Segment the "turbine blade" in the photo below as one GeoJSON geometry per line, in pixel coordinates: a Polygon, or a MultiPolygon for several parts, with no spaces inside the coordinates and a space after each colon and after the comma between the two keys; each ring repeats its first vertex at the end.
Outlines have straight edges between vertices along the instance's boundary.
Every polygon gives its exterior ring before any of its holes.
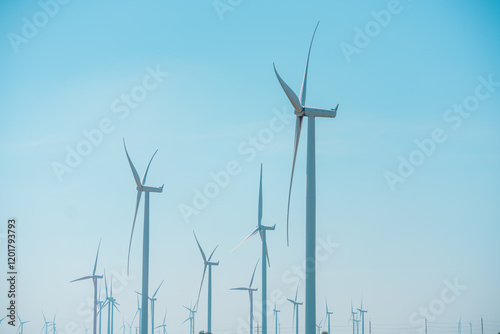
{"type": "Polygon", "coordinates": [[[261,163],[260,180],[259,194],[258,209],[258,226],[260,226],[262,222],[262,209],[263,205],[262,198],[262,165],[261,163]]]}
{"type": "Polygon", "coordinates": [[[96,269],[98,258],[100,248],[101,240],[103,239],[100,239],[98,248],[95,261],[93,272],[93,275],[95,275],[96,269]]]}
{"type": "Polygon", "coordinates": [[[294,144],[294,148],[292,166],[290,182],[289,191],[288,201],[287,214],[287,246],[289,246],[289,213],[290,207],[291,193],[293,180],[294,172],[295,165],[299,142],[301,129],[302,126],[303,116],[298,116],[296,120],[296,126],[294,144]]]}
{"type": "Polygon", "coordinates": [[[127,275],[129,275],[129,269],[130,257],[131,247],[135,226],[138,210],[139,205],[142,193],[141,189],[140,191],[139,189],[137,194],[136,201],[136,206],[131,234],[129,244],[128,254],[127,265],[127,275]]]}
{"type": "MultiPolygon", "coordinates": [[[[266,256],[268,265],[270,268],[270,262],[268,253],[267,242],[266,243],[265,247],[266,249],[266,256]]],[[[262,243],[263,241],[263,233],[265,233],[261,230],[259,230],[260,235],[261,239],[262,243]]]]}
{"type": "Polygon", "coordinates": [[[194,231],[193,232],[194,236],[200,251],[203,259],[205,263],[206,261],[207,263],[207,259],[204,252],[203,251],[201,247],[194,231]]]}
{"type": "Polygon", "coordinates": [[[153,299],[155,297],[159,289],[163,283],[165,281],[162,281],[156,290],[152,297],[153,299]]]}
{"type": "Polygon", "coordinates": [[[258,226],[255,230],[250,233],[247,237],[231,250],[231,252],[232,252],[244,243],[253,236],[259,231],[259,227],[258,226]]]}
{"type": "Polygon", "coordinates": [[[146,170],[143,176],[142,183],[142,185],[144,185],[146,181],[148,171],[151,163],[153,159],[158,151],[157,149],[152,156],[149,162],[146,170]]]}
{"type": "Polygon", "coordinates": [[[215,251],[218,247],[218,244],[214,249],[210,255],[208,259],[208,261],[210,261],[215,251]]]}
{"type": "Polygon", "coordinates": [[[256,264],[253,272],[249,287],[250,289],[252,286],[252,285],[254,277],[257,267],[258,263],[259,263],[260,259],[259,259],[256,264]]]}
{"type": "Polygon", "coordinates": [[[86,276],[84,277],[83,277],[70,281],[70,283],[83,280],[88,279],[90,279],[94,277],[92,276],[86,276]]]}
{"type": "Polygon", "coordinates": [[[311,40],[307,58],[306,63],[303,80],[300,95],[300,101],[301,105],[305,105],[306,95],[307,78],[308,70],[308,66],[310,55],[311,50],[314,38],[317,28],[319,24],[319,20],[318,22],[313,33],[312,39],[311,40]]]}
{"type": "Polygon", "coordinates": [[[273,67],[276,75],[280,84],[288,98],[292,104],[294,108],[297,113],[301,113],[303,109],[303,107],[300,102],[299,98],[297,96],[293,91],[282,79],[279,75],[273,62],[273,67]]]}
{"type": "Polygon", "coordinates": [[[206,272],[207,265],[205,263],[204,268],[204,269],[201,282],[198,296],[196,304],[197,306],[198,304],[201,293],[203,283],[205,274],[206,272]]]}
{"type": "Polygon", "coordinates": [[[140,181],[139,176],[130,158],[125,144],[125,140],[123,139],[124,146],[128,161],[130,166],[135,180],[138,188],[139,190],[142,186],[142,185],[140,181]]]}
{"type": "Polygon", "coordinates": [[[243,287],[240,287],[236,288],[230,288],[230,290],[244,291],[248,291],[249,289],[250,288],[243,287]]]}

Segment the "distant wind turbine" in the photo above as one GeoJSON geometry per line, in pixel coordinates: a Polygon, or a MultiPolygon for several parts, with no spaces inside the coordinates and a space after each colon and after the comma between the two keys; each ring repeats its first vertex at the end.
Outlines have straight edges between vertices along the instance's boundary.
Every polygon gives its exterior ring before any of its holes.
{"type": "Polygon", "coordinates": [[[108,334],[114,334],[114,309],[119,310],[117,306],[118,304],[112,294],[112,286],[113,276],[111,276],[110,288],[110,292],[108,297],[108,292],[106,278],[105,276],[106,305],[108,306],[108,334]]]}
{"type": "Polygon", "coordinates": [[[323,322],[324,318],[318,323],[320,324],[316,324],[317,330],[317,334],[321,334],[321,330],[322,326],[321,326],[323,322]]]}
{"type": "Polygon", "coordinates": [[[316,187],[315,158],[315,117],[325,117],[332,118],[336,117],[338,105],[333,109],[324,109],[314,108],[306,106],[306,89],[307,83],[308,65],[312,44],[316,30],[319,24],[319,21],[314,31],[309,48],[300,95],[300,100],[294,92],[282,79],[274,66],[275,73],[280,84],[294,108],[296,116],[296,125],[293,158],[288,200],[287,219],[287,244],[289,244],[288,229],[291,191],[295,164],[299,141],[303,118],[308,117],[307,157],[306,184],[306,255],[305,260],[308,266],[306,273],[305,303],[306,307],[305,324],[305,334],[314,334],[315,330],[316,312],[316,290],[315,285],[316,279],[316,187]]]}
{"type": "MultiPolygon", "coordinates": [[[[45,334],[48,334],[48,326],[51,322],[47,320],[43,312],[42,311],[42,315],[44,319],[44,326],[42,328],[42,333],[45,328],[45,334]]],[[[0,322],[1,324],[1,319],[0,322]]]]}
{"type": "Polygon", "coordinates": [[[275,230],[276,225],[272,226],[266,226],[262,225],[262,211],[263,207],[262,190],[262,165],[261,163],[260,178],[259,194],[258,207],[258,224],[256,228],[242,241],[231,251],[233,251],[253,236],[259,231],[262,243],[262,259],[267,258],[267,264],[265,260],[262,261],[262,334],[267,334],[267,266],[270,265],[269,257],[267,248],[266,233],[267,230],[275,230]]]}
{"type": "Polygon", "coordinates": [[[330,327],[330,317],[333,313],[334,312],[329,312],[328,306],[326,301],[325,300],[326,306],[326,313],[328,324],[328,334],[331,334],[330,327]]]}
{"type": "Polygon", "coordinates": [[[292,300],[288,298],[286,299],[295,305],[294,306],[294,312],[293,316],[295,319],[296,334],[298,334],[299,330],[299,310],[298,306],[303,305],[303,302],[297,302],[297,299],[299,286],[297,286],[297,288],[296,295],[294,300],[292,300]]]}
{"type": "Polygon", "coordinates": [[[195,233],[193,232],[194,236],[202,256],[204,263],[204,269],[202,278],[199,291],[198,298],[196,305],[199,305],[199,300],[201,292],[206,271],[208,266],[208,312],[207,329],[209,333],[212,333],[211,329],[212,307],[212,266],[219,266],[219,261],[215,262],[211,262],[211,259],[214,253],[218,246],[215,247],[208,259],[206,257],[199,243],[195,233]]]}
{"type": "MultiPolygon", "coordinates": [[[[83,280],[92,279],[93,284],[94,288],[94,293],[93,314],[93,334],[96,334],[97,318],[97,281],[98,279],[102,279],[104,277],[101,275],[96,275],[96,270],[99,252],[101,241],[99,241],[99,244],[97,252],[94,266],[93,270],[92,275],[79,278],[72,281],[70,283],[83,280]]],[[[55,332],[55,315],[54,318],[54,325],[53,323],[54,330],[54,334],[55,332]]]]}
{"type": "Polygon", "coordinates": [[[352,303],[352,299],[351,301],[351,315],[349,321],[352,321],[353,327],[353,334],[355,334],[355,325],[357,324],[355,324],[357,320],[356,321],[357,312],[354,312],[352,303]]]}
{"type": "Polygon", "coordinates": [[[166,310],[165,313],[162,325],[157,326],[156,328],[161,328],[163,329],[162,334],[167,334],[166,327],[166,310]]]}
{"type": "Polygon", "coordinates": [[[364,328],[365,330],[364,321],[364,315],[367,311],[368,310],[363,310],[363,299],[361,299],[361,307],[357,309],[360,312],[362,325],[362,334],[364,334],[364,328]]]}
{"type": "Polygon", "coordinates": [[[21,319],[20,315],[18,313],[18,317],[20,325],[18,328],[17,332],[15,333],[18,333],[23,334],[24,326],[25,324],[31,322],[29,321],[24,321],[24,323],[21,319]]]}
{"type": "Polygon", "coordinates": [[[139,312],[139,308],[138,308],[130,324],[127,321],[127,324],[129,328],[129,334],[132,334],[132,327],[136,317],[139,312]]]}
{"type": "Polygon", "coordinates": [[[123,142],[127,158],[135,180],[137,188],[136,206],[129,245],[127,265],[127,273],[129,273],[130,255],[132,241],[138,209],[142,193],[145,192],[144,218],[143,237],[143,251],[142,274],[142,305],[141,328],[141,333],[146,334],[148,326],[148,294],[149,272],[149,196],[150,192],[159,193],[163,192],[163,185],[160,187],[151,187],[145,185],[148,171],[151,163],[157,152],[156,150],[149,162],[141,182],[137,171],[130,158],[125,143],[125,139],[123,142]]]}
{"type": "Polygon", "coordinates": [[[195,330],[195,313],[197,312],[196,307],[197,309],[197,303],[193,308],[192,303],[191,303],[190,307],[183,306],[184,308],[190,312],[190,314],[188,318],[182,323],[184,323],[188,320],[190,320],[190,334],[194,334],[195,330]]]}
{"type": "Polygon", "coordinates": [[[279,314],[280,310],[276,309],[276,302],[274,306],[273,312],[275,323],[275,334],[278,334],[278,312],[279,314]]]}
{"type": "Polygon", "coordinates": [[[252,288],[253,281],[255,273],[259,260],[258,260],[255,266],[251,279],[249,286],[247,287],[232,288],[229,290],[234,290],[247,291],[249,295],[250,303],[250,334],[253,334],[253,292],[257,291],[259,289],[255,288],[252,288]]]}
{"type": "MultiPolygon", "coordinates": [[[[154,328],[155,330],[154,323],[154,308],[155,302],[157,299],[155,297],[158,291],[163,283],[163,281],[162,281],[154,293],[152,297],[147,296],[149,297],[148,298],[151,302],[151,333],[154,334],[154,328]]],[[[137,294],[142,296],[142,294],[136,291],[137,294]]]]}

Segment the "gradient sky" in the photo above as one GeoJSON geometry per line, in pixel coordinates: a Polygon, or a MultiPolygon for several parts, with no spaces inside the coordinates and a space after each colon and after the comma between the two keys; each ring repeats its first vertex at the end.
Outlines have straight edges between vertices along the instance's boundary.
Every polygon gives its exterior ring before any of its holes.
{"type": "MultiPolygon", "coordinates": [[[[271,68],[274,61],[283,79],[298,93],[311,34],[317,21],[321,20],[311,54],[307,105],[328,108],[340,103],[337,119],[317,119],[317,247],[322,251],[317,273],[318,322],[323,317],[325,297],[333,313],[333,330],[348,334],[351,298],[357,308],[362,297],[374,333],[412,333],[420,330],[422,309],[444,305],[438,314],[431,314],[429,332],[456,332],[460,316],[465,334],[472,320],[474,334],[479,332],[479,317],[484,316],[486,334],[500,331],[499,209],[500,185],[500,86],[478,89],[487,96],[467,118],[450,118],[454,105],[472,101],[482,80],[500,81],[499,2],[402,0],[386,24],[349,58],[340,46],[355,45],[357,31],[372,27],[375,14],[392,6],[390,1],[341,2],[337,1],[233,1],[230,9],[219,16],[212,1],[192,2],[73,1],[53,9],[53,15],[19,45],[11,40],[22,37],[25,21],[42,20],[40,3],[25,1],[1,5],[0,102],[0,170],[3,177],[0,241],[4,250],[7,217],[18,218],[19,314],[32,322],[25,326],[25,334],[39,333],[43,325],[42,311],[50,318],[56,313],[59,334],[84,333],[83,325],[91,328],[89,302],[92,295],[91,282],[68,283],[91,272],[99,239],[103,238],[97,273],[114,274],[114,290],[121,312],[115,315],[117,329],[132,318],[137,305],[135,291],[140,289],[142,205],[133,242],[130,277],[125,276],[127,252],[136,195],[135,184],[121,142],[125,138],[132,159],[141,176],[153,151],[160,149],[150,169],[148,185],[166,185],[162,194],[151,194],[151,234],[150,281],[151,291],[164,279],[156,307],[156,322],[160,322],[166,309],[169,334],[188,333],[187,312],[182,306],[195,302],[204,266],[192,234],[193,229],[207,253],[219,245],[214,257],[221,265],[214,269],[213,333],[247,333],[248,297],[229,288],[248,284],[255,263],[261,255],[257,236],[233,252],[229,252],[257,225],[259,165],[263,162],[264,224],[277,226],[267,237],[271,263],[268,280],[269,299],[276,299],[283,334],[292,333],[292,305],[283,298],[292,298],[300,280],[299,299],[305,299],[301,274],[304,261],[305,132],[299,150],[292,199],[290,231],[291,246],[286,248],[286,210],[295,122],[291,107],[271,68]],[[194,194],[212,181],[210,174],[225,170],[228,163],[237,163],[238,172],[203,209],[186,221],[179,208],[192,204],[194,194]],[[65,163],[67,148],[76,149],[85,139],[83,132],[98,128],[101,122],[111,122],[111,129],[83,160],[59,180],[53,168],[54,162],[65,163]],[[397,173],[401,158],[418,157],[416,141],[427,141],[436,130],[447,138],[392,191],[385,174],[397,173]],[[145,75],[156,68],[169,74],[126,114],[122,98],[142,85],[145,75]],[[454,302],[440,302],[448,281],[466,287],[457,294],[444,294],[454,302]],[[248,149],[258,135],[257,149],[248,149]]],[[[196,320],[196,332],[206,329],[207,295],[204,287],[196,320]]],[[[6,280],[0,282],[0,306],[6,307],[6,280]]],[[[255,295],[255,312],[260,323],[260,294],[255,295]]],[[[14,333],[15,329],[1,323],[0,333],[14,333]]],[[[2,255],[0,268],[6,268],[6,255],[2,255]]],[[[260,289],[260,268],[255,285],[260,289]]],[[[301,308],[300,327],[305,323],[301,308]]]]}

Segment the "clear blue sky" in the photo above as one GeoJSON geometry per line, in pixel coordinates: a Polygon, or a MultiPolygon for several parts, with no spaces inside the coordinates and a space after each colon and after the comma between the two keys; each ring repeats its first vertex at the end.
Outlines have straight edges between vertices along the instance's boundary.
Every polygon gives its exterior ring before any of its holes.
{"type": "MultiPolygon", "coordinates": [[[[322,316],[326,297],[332,310],[334,330],[348,334],[350,302],[358,306],[362,295],[375,333],[408,333],[420,329],[422,308],[444,307],[431,315],[430,331],[454,332],[461,315],[464,333],[472,320],[474,333],[478,333],[481,314],[485,319],[485,334],[497,333],[500,326],[499,211],[500,161],[500,71],[499,4],[495,1],[432,1],[416,0],[356,2],[302,1],[255,2],[242,0],[218,16],[212,1],[192,2],[74,1],[45,9],[53,15],[41,14],[42,6],[33,0],[1,5],[0,38],[0,147],[2,175],[0,249],[5,249],[6,217],[18,217],[19,314],[28,321],[24,333],[39,333],[43,325],[42,312],[51,317],[56,313],[59,334],[84,333],[83,325],[90,327],[88,303],[92,295],[91,282],[68,283],[91,272],[99,238],[103,238],[97,273],[115,274],[115,296],[122,312],[116,315],[116,329],[133,316],[136,306],[135,290],[140,290],[142,205],[132,248],[131,277],[124,276],[136,191],[123,148],[122,138],[126,138],[130,155],[141,176],[153,151],[160,149],[150,169],[148,185],[166,185],[162,194],[151,194],[151,290],[164,280],[156,306],[156,322],[160,321],[166,308],[169,334],[188,333],[189,326],[180,324],[189,314],[181,307],[195,301],[204,266],[191,231],[195,230],[206,252],[220,245],[213,258],[222,262],[214,271],[214,333],[245,333],[249,302],[245,294],[228,290],[248,283],[255,263],[260,256],[260,242],[256,237],[234,252],[230,252],[257,224],[259,163],[264,165],[264,224],[276,224],[276,231],[268,233],[270,260],[268,296],[276,295],[283,334],[292,333],[292,305],[283,298],[293,296],[304,260],[305,130],[299,148],[291,211],[291,246],[286,248],[286,210],[294,134],[292,109],[273,72],[273,61],[288,84],[299,93],[307,49],[316,21],[321,20],[311,55],[307,105],[328,108],[340,103],[337,119],[317,119],[317,234],[322,257],[317,274],[318,322],[322,316]],[[212,182],[211,173],[225,170],[228,164],[237,164],[237,172],[219,193],[188,219],[181,214],[181,207],[193,206],[194,194],[212,182]],[[86,150],[84,133],[100,127],[107,131],[82,159],[57,178],[53,163],[66,164],[68,150],[86,150]],[[434,133],[434,148],[425,156],[414,141],[429,143],[434,133]],[[398,175],[401,157],[419,165],[398,175]],[[458,296],[445,289],[455,281],[463,287],[458,296]],[[162,73],[155,80],[147,75],[158,70],[162,73]],[[364,39],[358,33],[367,29],[369,36],[364,39]],[[139,101],[125,102],[133,94],[139,101]]],[[[202,291],[195,331],[206,329],[206,289],[202,291]]],[[[5,308],[7,284],[2,278],[0,285],[0,305],[5,308]]],[[[260,320],[260,298],[257,294],[255,313],[260,320]]],[[[2,322],[0,333],[15,332],[2,322]]],[[[305,299],[302,282],[298,299],[305,299]]],[[[6,255],[2,255],[0,268],[5,268],[6,255]]]]}

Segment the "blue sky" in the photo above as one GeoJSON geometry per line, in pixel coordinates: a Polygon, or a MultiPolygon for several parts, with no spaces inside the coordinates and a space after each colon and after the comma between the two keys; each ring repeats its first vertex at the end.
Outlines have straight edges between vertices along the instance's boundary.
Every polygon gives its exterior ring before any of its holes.
{"type": "MultiPolygon", "coordinates": [[[[449,283],[466,287],[437,314],[431,314],[430,329],[453,332],[461,315],[464,329],[478,331],[480,315],[485,317],[485,334],[496,333],[500,324],[498,255],[500,138],[499,131],[500,82],[498,4],[494,0],[475,3],[464,1],[366,1],[354,4],[334,1],[251,2],[242,0],[219,16],[211,0],[195,4],[184,1],[159,2],[72,2],[62,5],[27,38],[22,26],[43,19],[40,2],[2,4],[1,17],[0,150],[4,185],[1,197],[3,221],[12,216],[19,220],[19,313],[27,321],[26,334],[42,330],[42,314],[57,315],[58,333],[84,333],[83,325],[90,326],[86,303],[92,292],[90,282],[68,283],[91,272],[97,244],[103,237],[98,272],[114,273],[116,298],[121,305],[115,328],[132,318],[136,307],[135,291],[140,287],[142,214],[133,241],[130,278],[124,274],[136,191],[121,141],[125,137],[132,160],[142,174],[153,151],[160,149],[151,166],[148,185],[166,185],[162,194],[151,194],[151,288],[166,280],[158,294],[156,319],[161,319],[166,308],[169,333],[187,333],[189,326],[180,324],[189,314],[181,307],[195,301],[204,265],[191,232],[195,230],[205,251],[219,245],[214,257],[222,262],[214,271],[214,333],[245,333],[249,300],[228,288],[247,284],[260,253],[260,242],[256,237],[234,252],[229,251],[257,225],[259,163],[264,165],[264,223],[277,226],[268,236],[271,265],[268,282],[269,297],[275,291],[283,334],[292,333],[292,305],[282,299],[293,296],[304,259],[305,129],[299,149],[291,206],[291,247],[286,248],[286,210],[294,134],[293,110],[274,75],[273,61],[285,81],[299,93],[308,45],[316,22],[321,20],[311,54],[307,105],[328,108],[340,104],[336,119],[317,119],[317,243],[324,256],[318,264],[318,310],[323,310],[325,297],[333,311],[334,330],[350,334],[349,315],[351,298],[357,307],[362,295],[375,333],[416,332],[419,328],[422,308],[436,307],[449,283]],[[194,194],[212,182],[211,174],[226,170],[228,163],[238,166],[227,185],[187,220],[179,208],[193,205],[194,194]],[[78,163],[58,178],[52,165],[65,162],[69,150],[85,149],[85,132],[104,126],[107,131],[78,163]],[[397,7],[380,29],[369,32],[369,45],[356,46],[357,31],[377,26],[373,13],[384,13],[397,7]],[[411,173],[390,186],[386,175],[397,175],[401,159],[419,161],[411,173]],[[436,131],[441,133],[430,154],[421,153],[415,141],[428,142],[436,131]],[[147,96],[126,108],[125,97],[147,91],[147,96]],[[161,72],[157,82],[146,78],[152,89],[143,90],[144,80],[152,71],[161,72]],[[454,106],[475,102],[463,115],[453,112],[454,106]],[[347,57],[341,46],[349,44],[359,51],[347,57]]],[[[202,291],[195,330],[206,329],[206,289],[202,291]]],[[[1,333],[14,331],[1,323],[1,333]]],[[[304,299],[302,282],[298,299],[304,299]]],[[[2,291],[1,306],[8,301],[2,291]]],[[[5,269],[5,255],[0,261],[5,269]]]]}

